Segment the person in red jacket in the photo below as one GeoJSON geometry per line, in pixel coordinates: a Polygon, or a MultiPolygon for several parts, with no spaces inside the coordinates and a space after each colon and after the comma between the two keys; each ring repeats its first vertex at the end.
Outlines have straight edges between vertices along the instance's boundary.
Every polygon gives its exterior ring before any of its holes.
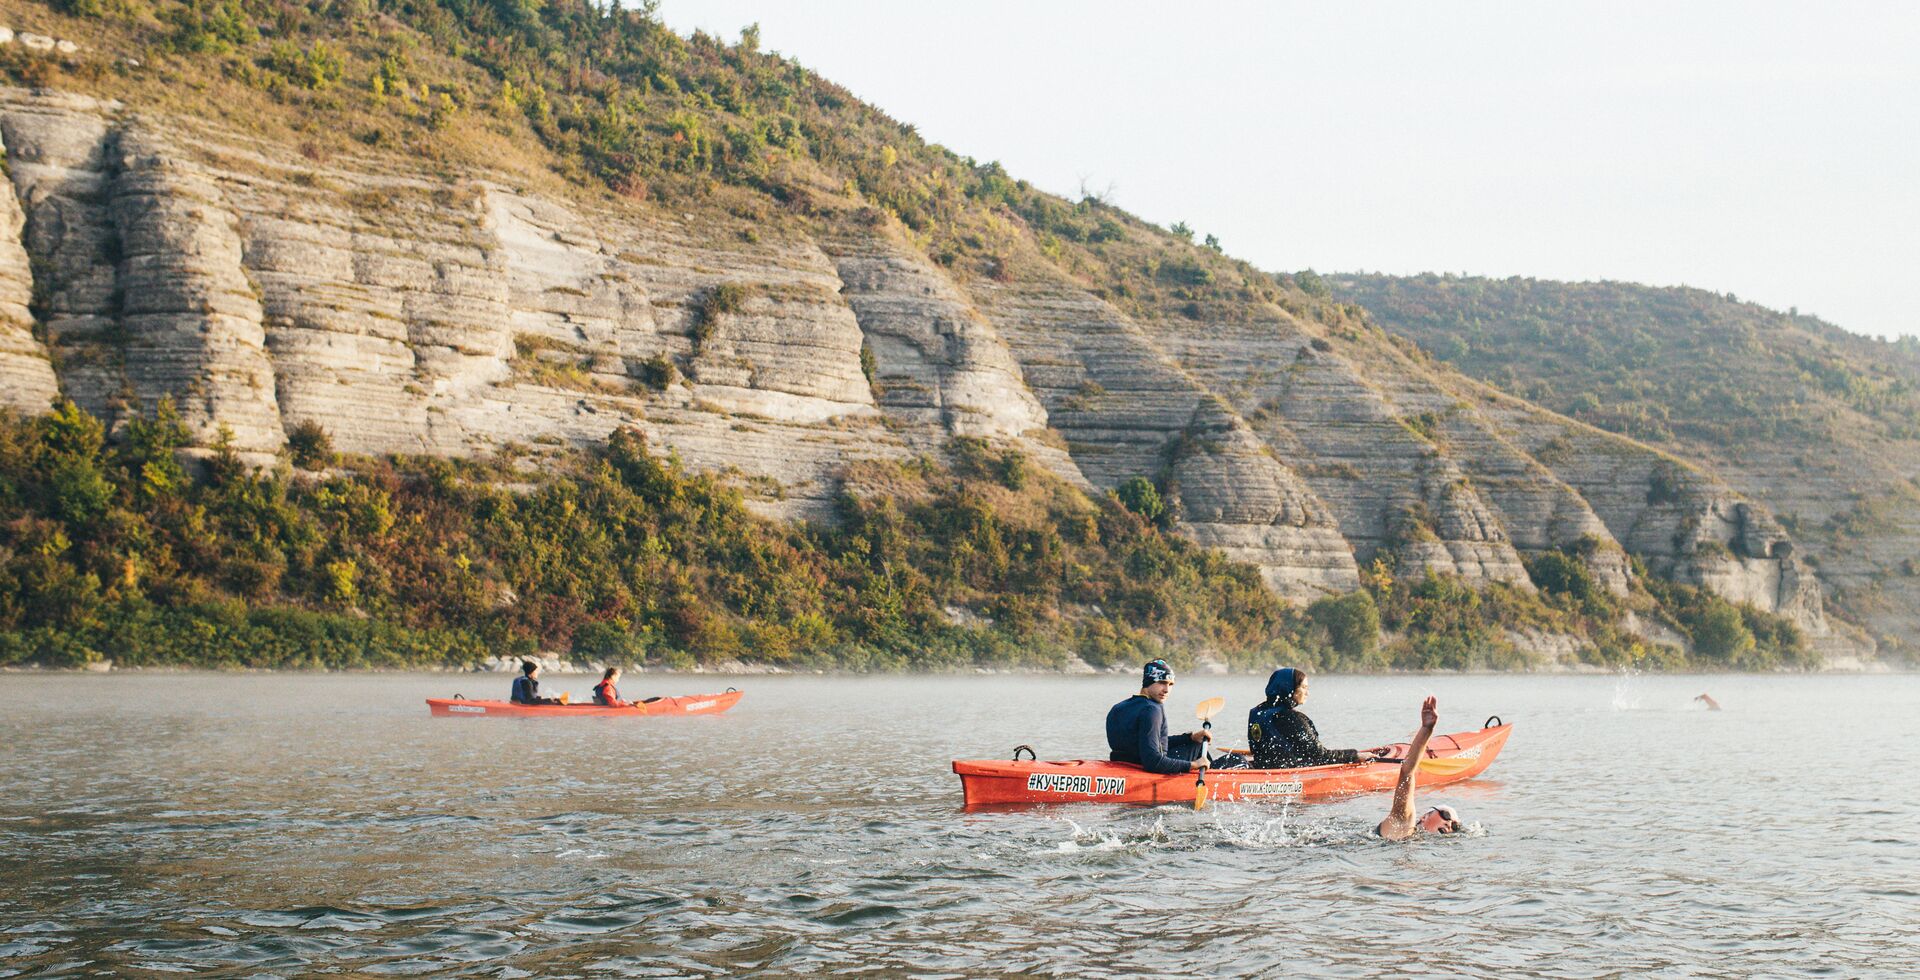
{"type": "Polygon", "coordinates": [[[610,667],[605,670],[602,680],[593,688],[594,702],[598,705],[612,707],[631,707],[632,703],[619,698],[616,686],[622,672],[618,667],[610,667]]]}

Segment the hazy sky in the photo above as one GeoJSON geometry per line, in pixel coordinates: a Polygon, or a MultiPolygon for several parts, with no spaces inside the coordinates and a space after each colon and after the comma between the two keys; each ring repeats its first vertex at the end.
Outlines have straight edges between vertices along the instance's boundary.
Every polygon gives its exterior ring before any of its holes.
{"type": "Polygon", "coordinates": [[[662,0],[661,16],[681,34],[700,28],[732,40],[747,22],[762,25],[762,46],[794,57],[937,142],[1072,198],[1083,184],[1148,220],[1217,234],[1228,252],[1268,269],[1435,271],[1693,285],[1819,315],[1856,331],[1887,335],[1920,332],[1920,4],[1709,2],[1322,3],[912,2],[662,0]]]}

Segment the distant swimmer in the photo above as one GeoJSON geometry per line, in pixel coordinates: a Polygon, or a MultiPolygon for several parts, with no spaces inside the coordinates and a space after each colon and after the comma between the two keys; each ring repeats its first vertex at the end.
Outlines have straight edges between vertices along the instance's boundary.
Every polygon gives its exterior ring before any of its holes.
{"type": "Polygon", "coordinates": [[[1416,820],[1414,816],[1415,802],[1415,775],[1422,755],[1437,723],[1436,697],[1430,696],[1424,700],[1421,710],[1421,726],[1408,748],[1401,767],[1389,815],[1377,825],[1376,832],[1383,838],[1396,841],[1407,839],[1420,832],[1447,834],[1460,833],[1463,825],[1457,814],[1450,806],[1436,806],[1416,820]]]}
{"type": "Polygon", "coordinates": [[[1315,725],[1307,715],[1297,709],[1309,696],[1309,681],[1305,672],[1292,668],[1282,668],[1273,672],[1266,686],[1266,701],[1251,710],[1248,717],[1248,735],[1253,768],[1264,769],[1293,768],[1370,762],[1381,750],[1328,749],[1321,744],[1315,725]]]}
{"type": "Polygon", "coordinates": [[[538,664],[532,661],[522,661],[522,677],[514,679],[510,700],[515,704],[536,705],[558,705],[566,703],[564,698],[542,697],[539,692],[538,674],[540,669],[538,664]]]}
{"type": "Polygon", "coordinates": [[[593,695],[595,704],[610,707],[632,707],[632,703],[620,699],[616,686],[622,672],[619,667],[610,667],[605,670],[602,680],[594,687],[593,695]]]}
{"type": "Polygon", "coordinates": [[[1708,694],[1702,693],[1692,700],[1699,702],[1703,702],[1706,706],[1708,710],[1716,711],[1721,710],[1720,704],[1708,694]]]}
{"type": "Polygon", "coordinates": [[[1156,660],[1144,665],[1141,691],[1115,705],[1107,715],[1106,725],[1111,761],[1137,764],[1152,773],[1171,774],[1206,768],[1210,764],[1201,752],[1210,737],[1205,731],[1188,733],[1169,739],[1163,705],[1174,683],[1173,670],[1164,660],[1156,660]]]}

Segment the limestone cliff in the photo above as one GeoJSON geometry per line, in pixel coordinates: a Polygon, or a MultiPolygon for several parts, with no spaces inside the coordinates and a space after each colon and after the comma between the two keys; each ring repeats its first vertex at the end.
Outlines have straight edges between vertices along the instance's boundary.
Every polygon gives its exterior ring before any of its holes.
{"type": "Polygon", "coordinates": [[[666,208],[601,196],[530,192],[506,174],[419,167],[392,156],[339,154],[328,162],[198,120],[133,112],[115,103],[41,92],[0,90],[9,180],[0,186],[0,372],[8,405],[38,412],[58,390],[111,421],[171,398],[203,447],[222,439],[261,460],[280,450],[294,426],[318,424],[343,451],[456,455],[591,443],[632,424],[694,466],[735,475],[765,512],[827,519],[848,462],[940,453],[955,435],[1011,446],[1070,481],[1101,491],[1146,476],[1168,493],[1183,534],[1257,566],[1273,589],[1301,602],[1358,586],[1361,567],[1382,560],[1400,577],[1438,573],[1532,589],[1522,555],[1577,545],[1604,583],[1624,592],[1631,553],[1656,572],[1791,616],[1820,638],[1829,635],[1818,582],[1766,511],[1678,460],[1495,392],[1402,351],[1377,332],[1348,330],[1266,304],[1190,314],[1124,308],[1069,272],[1036,260],[1001,275],[959,275],[927,256],[895,225],[832,212],[774,221],[717,207],[666,208]]]}

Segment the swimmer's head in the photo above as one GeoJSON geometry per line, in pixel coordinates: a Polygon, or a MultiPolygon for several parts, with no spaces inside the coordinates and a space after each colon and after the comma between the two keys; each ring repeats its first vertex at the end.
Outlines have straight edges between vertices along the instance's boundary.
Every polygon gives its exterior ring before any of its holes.
{"type": "Polygon", "coordinates": [[[1462,832],[1463,825],[1455,811],[1449,806],[1442,805],[1431,808],[1420,820],[1419,825],[1422,830],[1429,833],[1449,834],[1462,832]]]}

